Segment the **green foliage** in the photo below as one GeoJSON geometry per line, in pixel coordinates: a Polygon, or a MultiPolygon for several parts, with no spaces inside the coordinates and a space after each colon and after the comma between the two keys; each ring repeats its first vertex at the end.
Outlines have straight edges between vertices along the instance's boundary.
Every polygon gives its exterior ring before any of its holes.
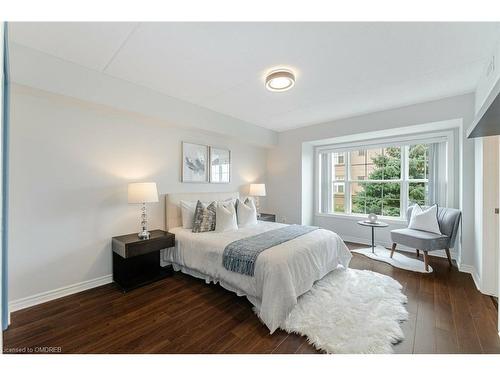
{"type": "MultiPolygon", "coordinates": [[[[386,216],[400,216],[400,183],[395,183],[387,182],[381,183],[368,182],[364,183],[360,183],[361,190],[356,194],[352,196],[352,213],[373,213],[386,216]]],[[[400,179],[401,173],[401,147],[387,147],[384,153],[372,158],[374,168],[368,178],[371,180],[391,180],[400,179]]],[[[425,164],[426,154],[428,147],[427,145],[416,145],[410,147],[409,164],[409,178],[414,179],[425,178],[425,164]]],[[[421,204],[425,204],[425,188],[424,183],[409,183],[409,198],[411,202],[416,202],[421,204]]]]}

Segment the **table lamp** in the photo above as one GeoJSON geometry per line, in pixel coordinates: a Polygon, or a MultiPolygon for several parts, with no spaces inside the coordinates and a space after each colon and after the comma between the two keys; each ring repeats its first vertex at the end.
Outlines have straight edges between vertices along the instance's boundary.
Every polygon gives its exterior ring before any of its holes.
{"type": "Polygon", "coordinates": [[[259,197],[266,196],[266,191],[265,184],[250,184],[249,195],[253,197],[254,197],[257,212],[257,216],[260,216],[260,210],[259,197]]]}
{"type": "Polygon", "coordinates": [[[128,186],[128,203],[133,204],[142,204],[141,212],[141,231],[137,234],[140,239],[150,239],[150,234],[147,229],[147,220],[146,203],[159,202],[156,183],[152,182],[143,182],[141,183],[130,183],[128,186]]]}

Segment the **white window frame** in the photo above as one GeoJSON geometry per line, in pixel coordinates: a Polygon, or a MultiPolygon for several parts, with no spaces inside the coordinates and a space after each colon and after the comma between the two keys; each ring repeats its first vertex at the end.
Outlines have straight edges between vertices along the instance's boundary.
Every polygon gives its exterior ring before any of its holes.
{"type": "Polygon", "coordinates": [[[390,180],[390,182],[397,182],[401,184],[400,212],[400,217],[388,216],[379,216],[388,222],[402,222],[406,221],[406,212],[409,202],[408,191],[410,182],[428,182],[427,179],[408,179],[408,159],[406,155],[411,144],[423,144],[443,142],[447,142],[447,158],[446,162],[447,178],[446,204],[450,207],[450,203],[454,202],[453,182],[454,164],[454,135],[452,130],[439,132],[431,133],[415,134],[411,135],[391,138],[391,140],[383,139],[376,139],[357,142],[333,144],[320,146],[315,147],[314,155],[314,208],[315,216],[334,217],[343,217],[353,219],[366,218],[367,214],[351,213],[351,204],[350,183],[358,181],[367,182],[389,182],[389,180],[361,180],[351,181],[350,177],[350,152],[362,149],[368,149],[401,146],[401,156],[402,160],[401,173],[404,177],[397,180],[390,180]],[[345,213],[337,213],[333,212],[327,213],[320,212],[319,159],[319,155],[325,152],[345,152],[346,161],[345,159],[346,170],[344,178],[345,185],[344,199],[345,213]]]}

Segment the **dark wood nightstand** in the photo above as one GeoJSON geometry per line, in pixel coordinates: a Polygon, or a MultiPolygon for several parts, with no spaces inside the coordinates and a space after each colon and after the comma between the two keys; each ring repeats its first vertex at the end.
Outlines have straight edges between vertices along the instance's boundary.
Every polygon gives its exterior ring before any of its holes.
{"type": "Polygon", "coordinates": [[[258,216],[258,220],[263,221],[272,222],[276,222],[276,216],[275,214],[271,214],[261,213],[259,217],[258,216]]]}
{"type": "Polygon", "coordinates": [[[112,239],[113,261],[113,279],[122,289],[125,292],[161,279],[172,274],[173,270],[171,266],[161,267],[160,258],[160,250],[175,246],[175,235],[171,233],[160,230],[152,230],[150,239],[142,240],[138,238],[137,233],[114,237],[112,239]]]}

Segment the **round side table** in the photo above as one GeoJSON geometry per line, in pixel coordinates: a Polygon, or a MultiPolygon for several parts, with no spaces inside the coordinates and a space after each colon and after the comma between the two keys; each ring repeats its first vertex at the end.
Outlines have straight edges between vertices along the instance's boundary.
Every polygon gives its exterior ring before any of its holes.
{"type": "Polygon", "coordinates": [[[374,229],[377,228],[387,227],[388,225],[387,223],[381,222],[380,221],[374,222],[370,222],[362,220],[363,221],[358,221],[358,224],[364,226],[371,227],[371,249],[372,253],[375,253],[374,248],[375,250],[374,239],[374,229]]]}

